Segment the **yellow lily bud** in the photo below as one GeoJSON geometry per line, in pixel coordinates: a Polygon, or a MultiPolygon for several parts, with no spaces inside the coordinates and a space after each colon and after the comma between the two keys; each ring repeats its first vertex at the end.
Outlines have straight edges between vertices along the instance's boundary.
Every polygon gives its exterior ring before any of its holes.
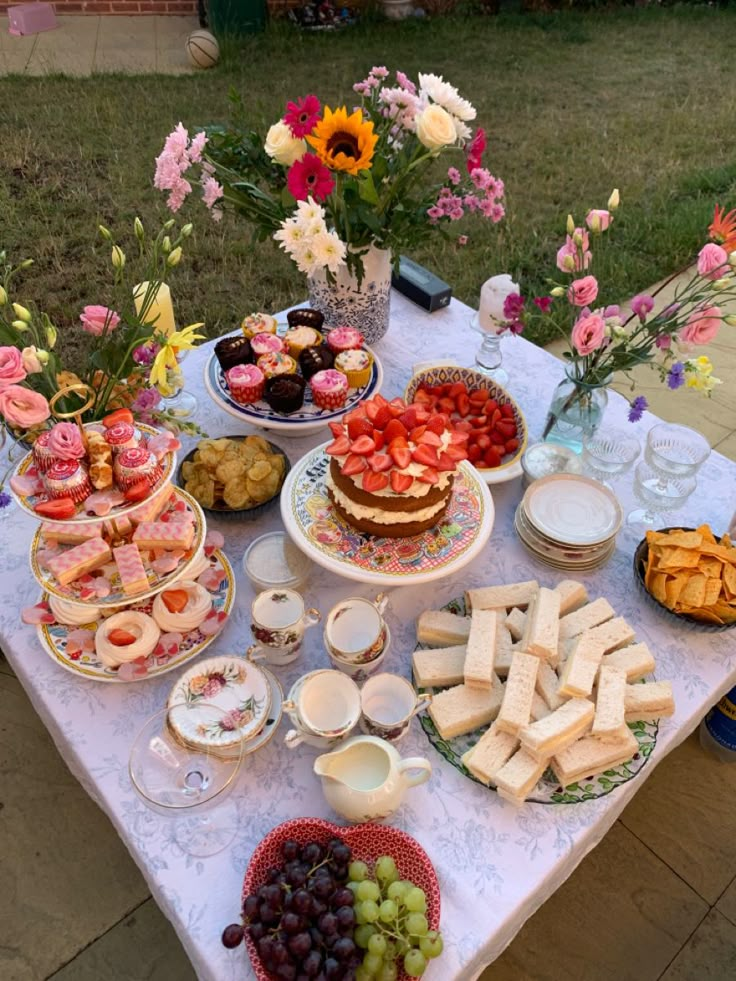
{"type": "Polygon", "coordinates": [[[39,362],[43,365],[48,364],[50,357],[49,352],[42,350],[36,350],[36,356],[39,362]]]}
{"type": "Polygon", "coordinates": [[[122,270],[125,264],[126,258],[125,254],[119,246],[115,245],[112,249],[111,256],[112,265],[116,269],[122,270]]]}
{"type": "Polygon", "coordinates": [[[16,320],[12,322],[11,326],[19,332],[22,333],[29,330],[29,324],[22,320],[16,320]]]}
{"type": "Polygon", "coordinates": [[[21,269],[25,269],[28,268],[34,264],[34,260],[29,258],[22,261],[21,260],[20,267],[21,269]]]}
{"type": "Polygon", "coordinates": [[[575,272],[575,262],[573,257],[569,255],[566,255],[563,260],[563,266],[565,267],[565,271],[570,272],[575,272]]]}
{"type": "Polygon", "coordinates": [[[559,286],[553,288],[550,292],[552,296],[558,298],[564,296],[566,292],[564,288],[559,286]]]}
{"type": "Polygon", "coordinates": [[[52,350],[55,346],[57,339],[57,331],[53,324],[52,325],[49,321],[46,326],[46,332],[45,330],[48,345],[52,350]]]}
{"type": "Polygon", "coordinates": [[[20,304],[16,303],[13,303],[12,306],[15,313],[18,318],[23,321],[30,323],[32,319],[32,315],[29,310],[20,304]]]}
{"type": "Polygon", "coordinates": [[[575,230],[575,225],[574,220],[571,214],[568,214],[567,220],[566,231],[567,229],[567,234],[572,235],[575,230]]]}
{"type": "Polygon", "coordinates": [[[725,323],[730,326],[736,327],[736,315],[728,315],[723,318],[725,323]]]}
{"type": "Polygon", "coordinates": [[[608,210],[614,210],[619,207],[620,201],[620,197],[619,190],[615,188],[609,198],[608,203],[608,210]]]}
{"type": "Polygon", "coordinates": [[[188,238],[192,234],[193,230],[193,223],[187,223],[182,227],[181,232],[181,238],[188,238]]]}
{"type": "Polygon", "coordinates": [[[163,238],[162,243],[162,249],[165,253],[169,253],[172,247],[170,238],[168,235],[163,238]]]}
{"type": "Polygon", "coordinates": [[[8,302],[8,297],[7,293],[4,288],[0,285],[0,306],[5,306],[8,302]]]}
{"type": "Polygon", "coordinates": [[[98,229],[103,238],[108,241],[112,241],[112,235],[108,229],[102,225],[98,225],[98,229]]]}
{"type": "Polygon", "coordinates": [[[167,266],[172,267],[178,265],[181,260],[182,255],[182,251],[181,247],[177,247],[171,251],[166,260],[167,266]]]}
{"type": "Polygon", "coordinates": [[[139,217],[134,218],[134,231],[137,238],[142,242],[145,236],[144,227],[139,217]]]}

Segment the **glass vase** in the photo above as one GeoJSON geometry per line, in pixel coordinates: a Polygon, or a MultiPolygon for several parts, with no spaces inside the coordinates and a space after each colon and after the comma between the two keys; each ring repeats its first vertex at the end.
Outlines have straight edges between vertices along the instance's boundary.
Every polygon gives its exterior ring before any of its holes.
{"type": "Polygon", "coordinates": [[[600,425],[608,402],[608,393],[607,388],[610,378],[603,382],[590,384],[576,376],[574,366],[565,371],[565,377],[556,387],[549,409],[543,435],[543,440],[566,446],[577,453],[581,453],[584,439],[589,438],[596,432],[600,425]]]}

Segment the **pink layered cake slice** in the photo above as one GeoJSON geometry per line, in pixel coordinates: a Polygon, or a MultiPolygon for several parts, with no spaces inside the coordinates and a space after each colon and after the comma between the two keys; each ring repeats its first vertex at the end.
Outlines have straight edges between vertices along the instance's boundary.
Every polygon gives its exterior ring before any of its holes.
{"type": "Polygon", "coordinates": [[[168,505],[173,496],[173,492],[160,491],[155,497],[140,504],[133,510],[127,514],[133,524],[137,525],[146,522],[151,522],[155,521],[168,505]]]}
{"type": "Polygon", "coordinates": [[[96,537],[74,547],[57,556],[48,559],[47,566],[60,585],[67,585],[87,573],[91,572],[105,564],[111,557],[111,551],[107,543],[100,537],[96,537]]]}
{"type": "Polygon", "coordinates": [[[134,595],[147,589],[149,584],[147,574],[137,545],[131,543],[113,548],[113,554],[120,578],[122,588],[126,595],[134,595]]]}
{"type": "Polygon", "coordinates": [[[94,525],[78,522],[43,522],[41,526],[41,535],[45,542],[56,542],[60,544],[67,544],[76,545],[101,536],[102,529],[98,523],[94,525]]]}
{"type": "Polygon", "coordinates": [[[142,522],[137,528],[133,536],[133,540],[140,548],[149,549],[159,548],[166,550],[182,549],[186,550],[191,547],[194,536],[194,524],[187,521],[173,521],[171,522],[142,522]]]}

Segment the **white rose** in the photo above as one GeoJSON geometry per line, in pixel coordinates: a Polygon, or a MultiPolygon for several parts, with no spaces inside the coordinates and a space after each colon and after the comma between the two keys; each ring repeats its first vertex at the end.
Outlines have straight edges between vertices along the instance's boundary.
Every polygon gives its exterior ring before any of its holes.
{"type": "Polygon", "coordinates": [[[264,147],[266,153],[276,162],[288,167],[298,160],[306,153],[307,149],[305,141],[294,137],[290,129],[282,120],[271,126],[266,136],[264,147]]]}
{"type": "Polygon", "coordinates": [[[456,142],[457,136],[453,119],[449,113],[440,106],[432,104],[417,115],[415,122],[417,137],[424,146],[438,154],[442,147],[456,142]]]}

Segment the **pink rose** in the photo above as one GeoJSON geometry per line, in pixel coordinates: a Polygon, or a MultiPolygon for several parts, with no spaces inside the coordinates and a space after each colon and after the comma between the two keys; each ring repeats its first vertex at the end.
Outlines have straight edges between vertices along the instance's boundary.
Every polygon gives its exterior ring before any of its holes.
{"type": "Polygon", "coordinates": [[[573,281],[568,290],[568,299],[571,304],[582,307],[588,306],[594,302],[598,294],[598,284],[595,276],[587,276],[577,280],[573,281]]]}
{"type": "Polygon", "coordinates": [[[2,346],[0,349],[0,393],[10,385],[15,385],[25,379],[27,373],[23,365],[20,351],[16,347],[10,346],[2,346]]]}
{"type": "Polygon", "coordinates": [[[42,394],[18,385],[10,385],[0,392],[0,413],[11,426],[26,430],[41,424],[49,417],[50,413],[48,402],[42,394]]]}
{"type": "Polygon", "coordinates": [[[728,271],[728,254],[720,245],[713,243],[707,243],[700,251],[698,256],[697,265],[698,273],[702,276],[709,279],[714,280],[718,279],[728,271]]]}
{"type": "Polygon", "coordinates": [[[87,305],[80,316],[82,328],[87,332],[95,336],[99,336],[104,332],[106,324],[108,332],[114,330],[120,322],[120,318],[118,314],[106,307],[98,305],[87,305]]]}
{"type": "Polygon", "coordinates": [[[78,426],[73,423],[65,422],[58,422],[51,430],[48,441],[48,448],[59,460],[79,460],[86,454],[78,426]]]}
{"type": "Polygon", "coordinates": [[[586,355],[598,349],[606,338],[606,327],[604,319],[597,313],[582,316],[577,320],[572,330],[571,339],[575,348],[580,355],[586,355]]]}
{"type": "Polygon", "coordinates": [[[592,231],[594,223],[594,220],[597,216],[598,222],[598,227],[600,231],[606,231],[612,220],[612,215],[608,210],[602,209],[591,209],[586,217],[586,224],[592,231]]]}
{"type": "Polygon", "coordinates": [[[720,309],[716,306],[711,306],[694,311],[690,316],[685,326],[679,333],[679,339],[686,344],[703,345],[710,343],[717,335],[720,327],[722,315],[720,309]]]}

